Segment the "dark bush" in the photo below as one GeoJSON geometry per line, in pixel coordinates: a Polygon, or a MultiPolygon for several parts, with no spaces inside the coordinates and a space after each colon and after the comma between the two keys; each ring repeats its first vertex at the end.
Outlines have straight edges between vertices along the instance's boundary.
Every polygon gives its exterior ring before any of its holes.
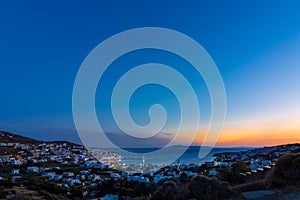
{"type": "Polygon", "coordinates": [[[8,191],[3,191],[0,187],[0,199],[6,199],[7,194],[8,196],[8,191]]]}
{"type": "Polygon", "coordinates": [[[178,189],[177,184],[171,181],[165,181],[161,187],[160,187],[154,192],[152,198],[151,196],[151,200],[162,200],[160,199],[169,200],[174,200],[178,199],[178,189]]]}
{"type": "Polygon", "coordinates": [[[201,175],[192,178],[190,185],[190,190],[192,197],[201,200],[209,200],[228,199],[231,195],[231,193],[227,186],[223,184],[222,183],[221,181],[215,178],[212,178],[201,175]]]}
{"type": "Polygon", "coordinates": [[[283,186],[291,184],[299,184],[300,182],[300,153],[292,153],[290,154],[284,155],[280,157],[276,163],[275,167],[273,171],[270,176],[271,182],[272,182],[272,186],[278,187],[279,186],[283,186]]]}

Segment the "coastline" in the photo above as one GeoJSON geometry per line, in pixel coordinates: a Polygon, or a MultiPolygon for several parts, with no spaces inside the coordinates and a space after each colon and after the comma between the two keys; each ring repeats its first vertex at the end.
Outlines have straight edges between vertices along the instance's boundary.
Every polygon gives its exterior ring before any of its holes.
{"type": "Polygon", "coordinates": [[[125,150],[119,149],[113,149],[109,148],[105,149],[91,148],[93,152],[92,154],[99,160],[105,164],[112,166],[116,169],[120,169],[124,171],[128,171],[125,169],[130,169],[129,171],[141,172],[142,171],[154,171],[158,169],[169,165],[188,164],[192,164],[201,165],[207,162],[212,162],[215,158],[215,154],[224,153],[245,151],[252,148],[238,147],[225,147],[217,147],[213,148],[211,152],[205,157],[199,160],[198,154],[201,146],[194,146],[188,147],[186,151],[181,155],[180,154],[178,159],[171,163],[165,162],[170,155],[171,152],[172,156],[176,155],[182,146],[174,146],[172,147],[168,147],[169,149],[168,153],[164,153],[157,156],[157,154],[151,154],[159,148],[126,148],[125,150]]]}

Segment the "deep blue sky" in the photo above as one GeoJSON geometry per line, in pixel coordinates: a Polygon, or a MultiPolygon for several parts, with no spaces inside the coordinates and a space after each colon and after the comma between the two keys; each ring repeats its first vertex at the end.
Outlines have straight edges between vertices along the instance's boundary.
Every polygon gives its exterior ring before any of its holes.
{"type": "MultiPolygon", "coordinates": [[[[72,115],[72,90],[76,74],[83,60],[94,47],[107,38],[122,31],[134,28],[152,26],[173,29],[186,34],[196,40],[206,49],[217,65],[223,78],[227,93],[228,107],[227,124],[237,124],[241,121],[264,120],[275,116],[295,119],[300,111],[299,107],[300,65],[300,3],[296,1],[237,1],[191,1],[179,3],[172,1],[22,1],[5,1],[0,3],[0,73],[1,77],[0,92],[0,130],[6,130],[37,138],[50,140],[63,139],[79,141],[74,126],[72,115]]],[[[138,102],[144,102],[143,97],[137,93],[138,102]]]]}

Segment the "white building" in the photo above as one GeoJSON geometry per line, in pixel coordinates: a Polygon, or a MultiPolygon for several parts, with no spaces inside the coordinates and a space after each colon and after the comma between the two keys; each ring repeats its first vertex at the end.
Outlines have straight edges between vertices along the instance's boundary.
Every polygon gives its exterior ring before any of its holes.
{"type": "Polygon", "coordinates": [[[20,169],[13,169],[11,173],[13,175],[19,175],[20,173],[20,169]]]}

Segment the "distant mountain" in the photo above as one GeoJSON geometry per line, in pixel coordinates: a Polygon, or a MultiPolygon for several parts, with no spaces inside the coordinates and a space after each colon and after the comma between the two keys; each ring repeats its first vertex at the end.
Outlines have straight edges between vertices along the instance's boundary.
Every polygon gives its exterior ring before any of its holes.
{"type": "Polygon", "coordinates": [[[36,144],[36,145],[44,143],[67,143],[68,146],[81,146],[81,145],[66,141],[45,141],[37,140],[27,137],[22,136],[15,134],[3,131],[0,131],[0,143],[12,143],[29,144],[36,144]]]}

